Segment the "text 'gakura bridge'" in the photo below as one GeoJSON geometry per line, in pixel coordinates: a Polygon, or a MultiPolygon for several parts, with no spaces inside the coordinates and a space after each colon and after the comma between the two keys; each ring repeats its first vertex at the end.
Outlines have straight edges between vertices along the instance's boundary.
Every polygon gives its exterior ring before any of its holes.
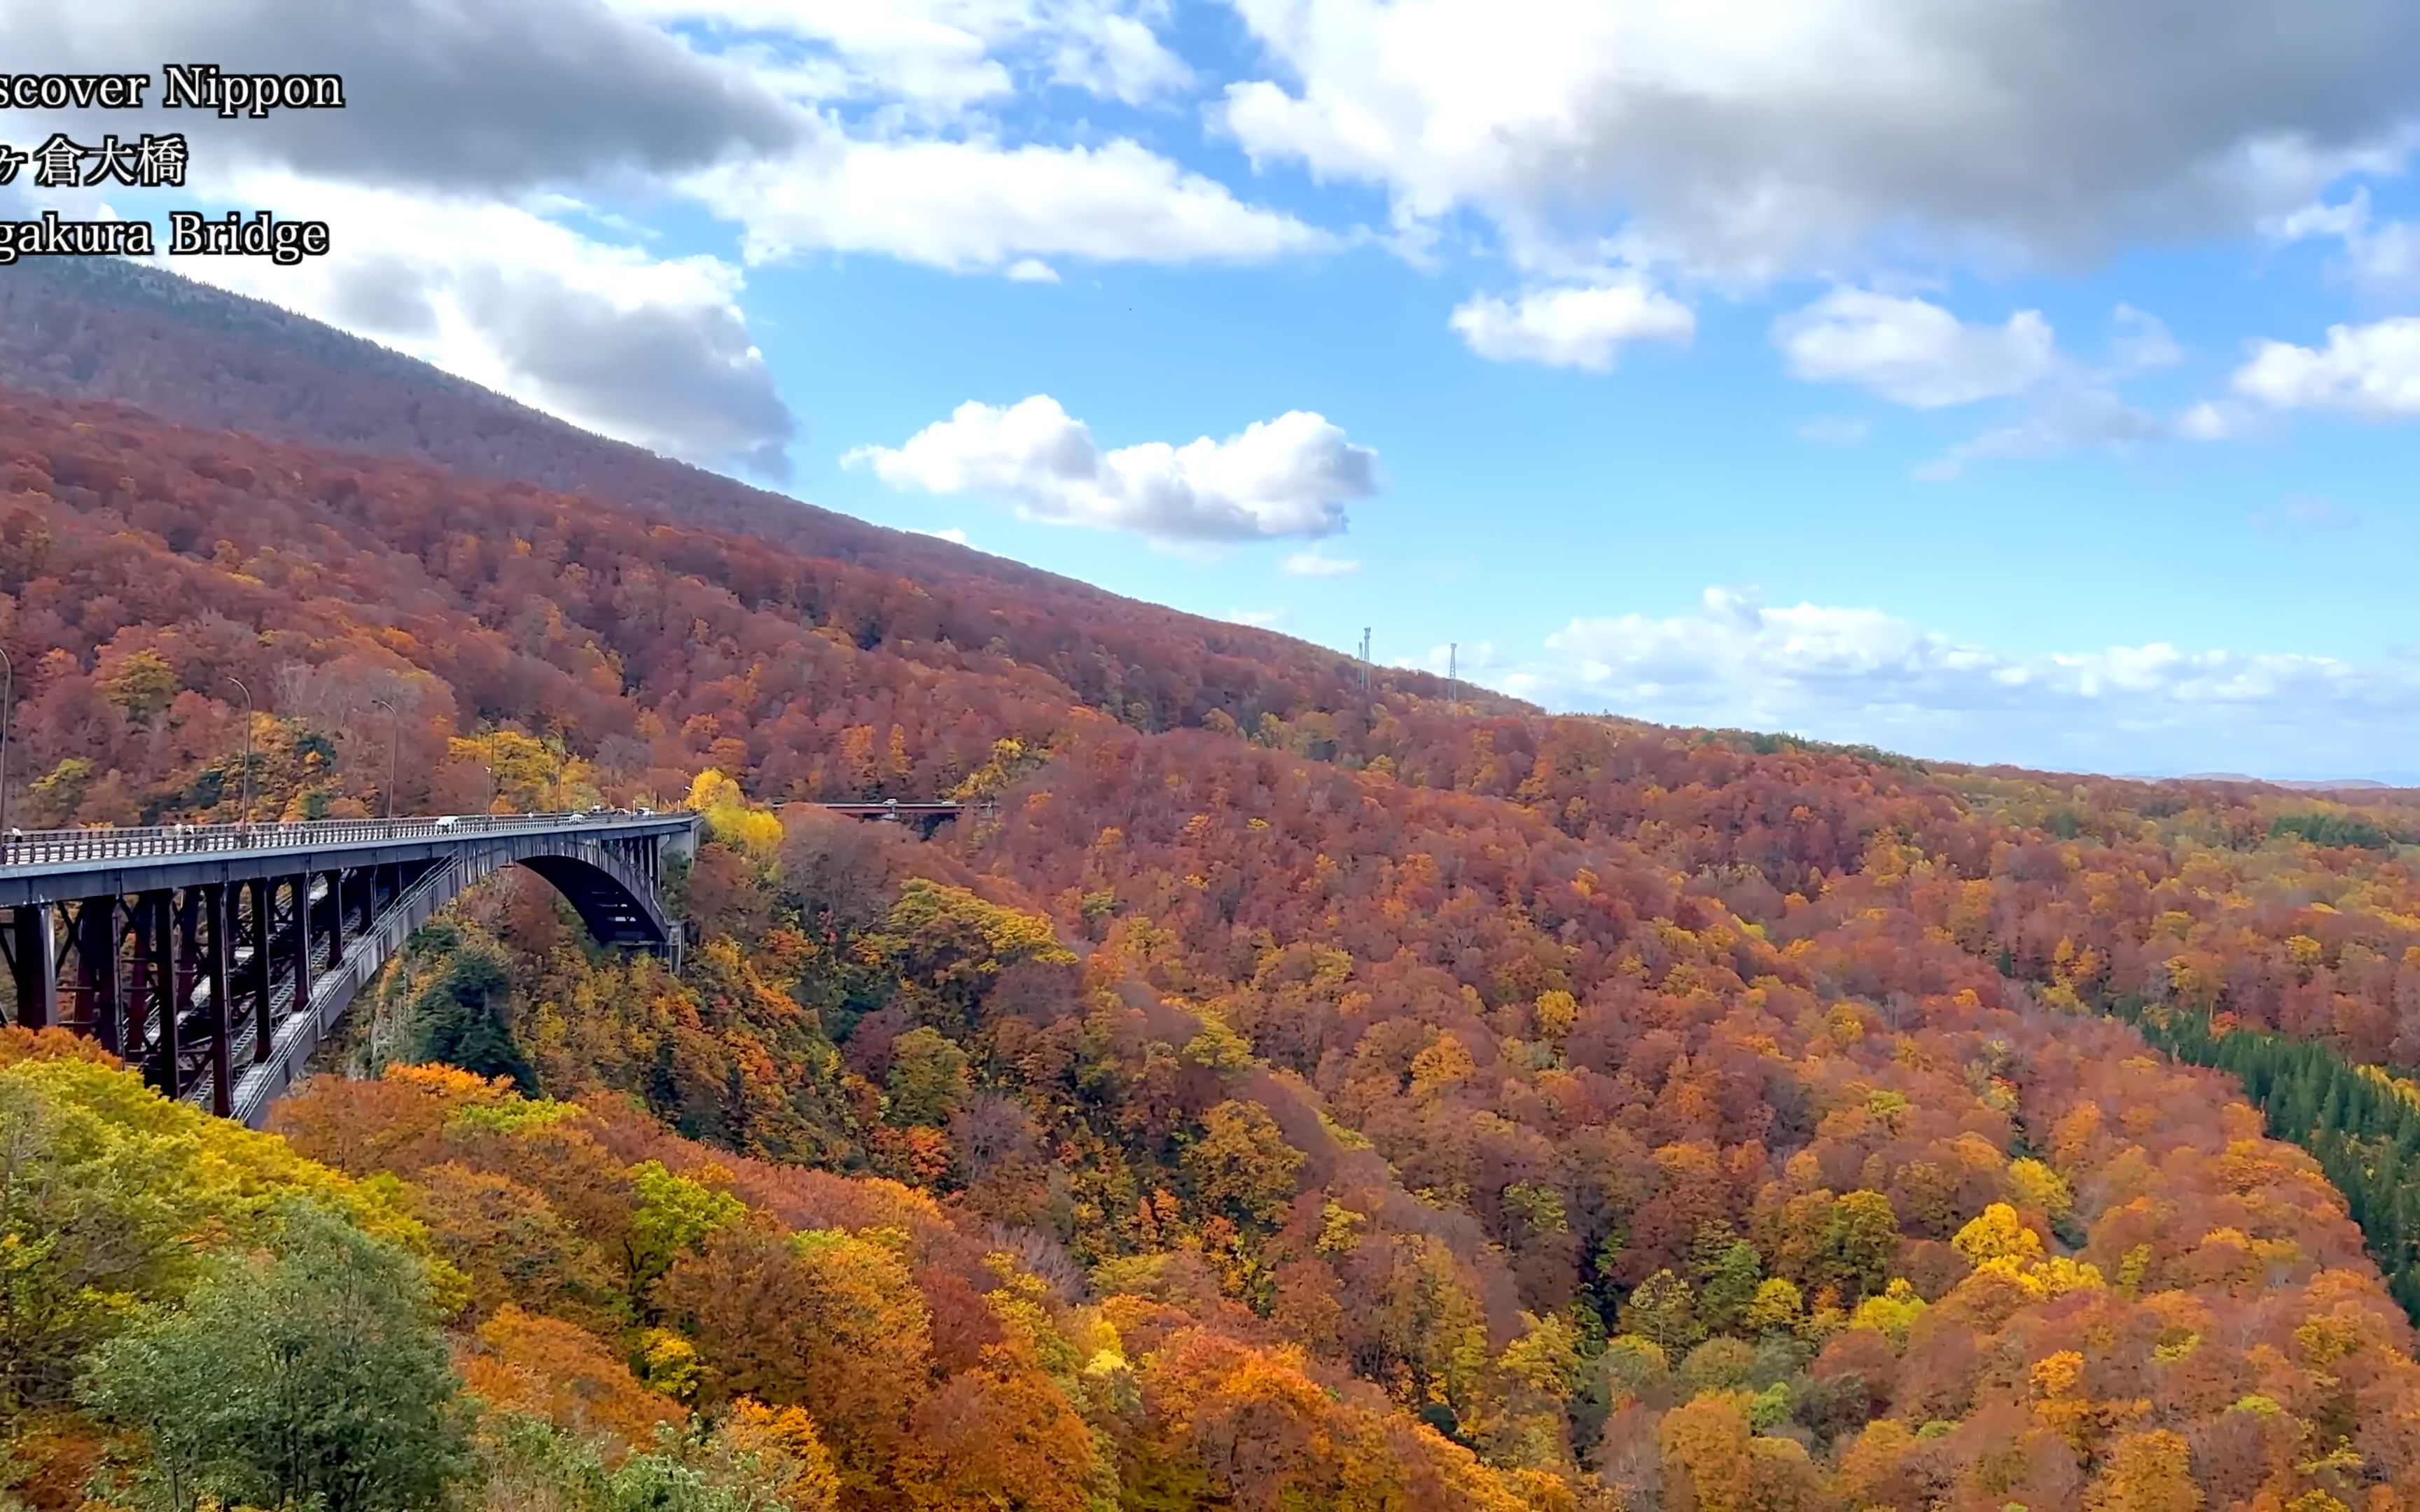
{"type": "Polygon", "coordinates": [[[660,895],[666,864],[695,851],[697,814],[595,810],[571,813],[47,831],[0,836],[0,904],[11,917],[0,938],[14,993],[14,1022],[28,1028],[58,1026],[93,1038],[166,1092],[256,1125],[360,991],[419,926],[462,891],[504,865],[523,865],[562,892],[600,944],[659,953],[677,964],[683,935],[660,895]]]}

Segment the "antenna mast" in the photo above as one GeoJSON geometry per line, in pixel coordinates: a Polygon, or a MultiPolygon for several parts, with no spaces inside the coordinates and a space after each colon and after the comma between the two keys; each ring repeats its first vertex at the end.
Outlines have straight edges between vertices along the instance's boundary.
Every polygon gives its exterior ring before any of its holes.
{"type": "Polygon", "coordinates": [[[1458,643],[1449,643],[1449,706],[1458,702],[1458,643]]]}

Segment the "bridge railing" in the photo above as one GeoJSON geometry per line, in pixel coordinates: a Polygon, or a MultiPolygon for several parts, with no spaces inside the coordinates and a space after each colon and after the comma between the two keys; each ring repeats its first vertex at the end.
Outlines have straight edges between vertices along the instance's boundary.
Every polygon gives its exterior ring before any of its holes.
{"type": "Polygon", "coordinates": [[[0,835],[0,866],[34,866],[229,852],[309,848],[548,830],[571,825],[669,817],[650,811],[611,810],[505,815],[468,815],[370,820],[338,820],[242,825],[186,825],[20,831],[0,835]]]}

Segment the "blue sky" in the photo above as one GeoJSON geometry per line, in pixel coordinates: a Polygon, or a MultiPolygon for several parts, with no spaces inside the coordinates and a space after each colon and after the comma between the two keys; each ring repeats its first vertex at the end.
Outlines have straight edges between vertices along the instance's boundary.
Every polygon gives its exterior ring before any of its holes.
{"type": "Polygon", "coordinates": [[[1129,594],[1348,647],[1371,625],[1379,658],[1442,668],[1449,642],[1471,676],[1556,708],[1777,729],[1956,759],[2132,773],[2420,778],[2420,633],[2412,613],[2414,426],[2420,413],[2420,201],[2403,177],[2420,132],[2420,8],[2367,0],[2213,0],[2178,35],[2152,0],[1974,8],[1924,0],[499,0],[474,15],[430,0],[333,17],[303,0],[94,0],[69,14],[0,6],[0,45],[18,66],[146,69],[169,56],[346,73],[345,117],[145,124],[196,131],[194,193],[112,199],[129,216],[195,202],[330,219],[339,255],[304,270],[178,260],[178,268],[371,335],[569,418],[883,523],[940,532],[1129,594]]]}

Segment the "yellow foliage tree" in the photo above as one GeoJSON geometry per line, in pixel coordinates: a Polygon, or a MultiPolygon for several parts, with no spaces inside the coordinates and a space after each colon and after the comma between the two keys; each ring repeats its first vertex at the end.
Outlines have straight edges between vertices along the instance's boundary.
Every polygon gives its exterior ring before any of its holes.
{"type": "Polygon", "coordinates": [[[2054,1224],[2064,1218],[2073,1210],[2073,1194],[2066,1180],[2043,1162],[2029,1158],[2014,1161],[2009,1167],[2009,1178],[2020,1203],[2041,1212],[2054,1224]]]}
{"type": "Polygon", "coordinates": [[[2022,1264],[2040,1259],[2044,1253],[2040,1238],[2023,1223],[2015,1208],[2006,1203],[1993,1203],[1961,1229],[1952,1242],[1953,1248],[1978,1268],[1998,1261],[2011,1261],[2022,1264]]]}
{"type": "Polygon", "coordinates": [[[703,815],[713,838],[737,849],[760,863],[769,860],[780,847],[785,832],[777,815],[749,804],[737,782],[715,768],[706,768],[693,779],[684,807],[703,815]]]}
{"type": "Polygon", "coordinates": [[[1552,989],[1539,995],[1536,1006],[1537,1029],[1541,1037],[1559,1043],[1570,1034],[1576,1024],[1577,1003],[1572,993],[1559,989],[1552,989]]]}
{"type": "Polygon", "coordinates": [[[2086,1504],[2088,1512],[2197,1512],[2205,1500],[2190,1471],[2190,1447],[2183,1436],[2172,1430],[2159,1429],[2130,1434],[2114,1443],[2104,1466],[2086,1489],[2086,1504]]]}

